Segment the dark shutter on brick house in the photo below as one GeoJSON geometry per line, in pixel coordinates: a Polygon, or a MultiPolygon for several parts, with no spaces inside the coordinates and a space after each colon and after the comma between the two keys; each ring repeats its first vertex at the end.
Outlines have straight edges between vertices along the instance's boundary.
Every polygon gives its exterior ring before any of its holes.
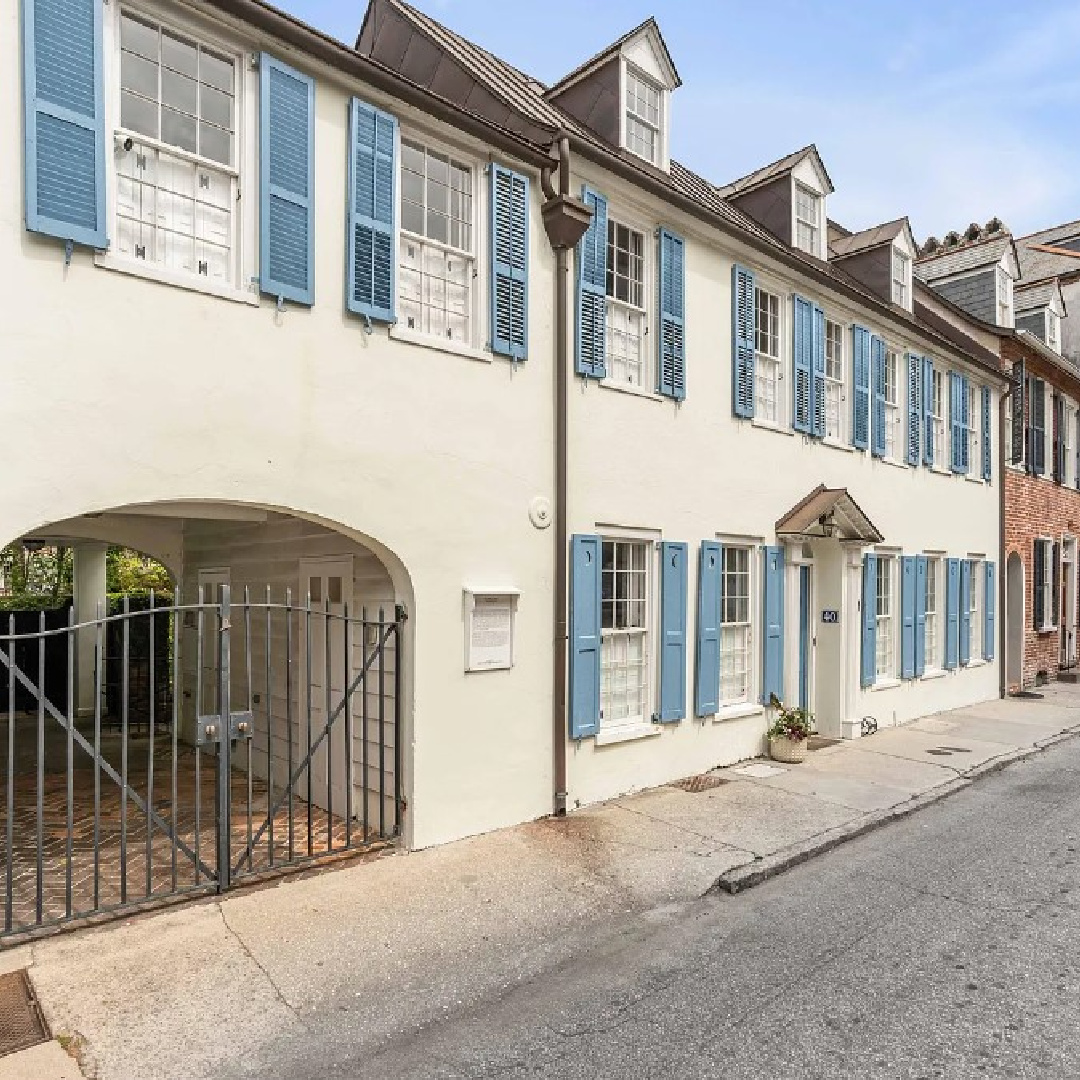
{"type": "Polygon", "coordinates": [[[1023,464],[1025,446],[1027,441],[1025,424],[1026,418],[1026,392],[1027,386],[1024,361],[1015,361],[1010,375],[1012,380],[1011,409],[1011,437],[1010,460],[1012,464],[1023,464]]]}

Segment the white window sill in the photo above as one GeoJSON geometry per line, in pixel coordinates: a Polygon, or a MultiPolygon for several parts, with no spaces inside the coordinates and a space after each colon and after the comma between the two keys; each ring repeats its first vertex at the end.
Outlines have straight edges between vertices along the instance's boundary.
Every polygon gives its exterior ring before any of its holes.
{"type": "Polygon", "coordinates": [[[609,376],[599,381],[601,387],[643,399],[661,403],[665,400],[663,396],[644,387],[631,384],[624,384],[614,381],[609,376]]]}
{"type": "Polygon", "coordinates": [[[391,324],[388,332],[391,339],[480,362],[493,363],[493,355],[487,350],[424,334],[398,324],[391,324]]]}
{"type": "Polygon", "coordinates": [[[989,483],[980,477],[973,476],[969,474],[964,477],[968,482],[977,484],[981,486],[989,486],[989,483]]]}
{"type": "Polygon", "coordinates": [[[1059,628],[1055,625],[1045,625],[1038,628],[1035,632],[1038,634],[1048,634],[1056,632],[1059,628]]]}
{"type": "Polygon", "coordinates": [[[755,417],[751,419],[751,423],[754,427],[775,432],[789,436],[793,436],[799,434],[792,429],[772,421],[760,420],[755,417]]]}
{"type": "Polygon", "coordinates": [[[887,679],[878,679],[870,688],[871,691],[876,692],[896,688],[901,685],[901,680],[893,678],[887,679]]]}
{"type": "Polygon", "coordinates": [[[875,460],[892,467],[906,470],[910,468],[906,463],[891,457],[878,457],[875,460]]]}
{"type": "Polygon", "coordinates": [[[976,668],[986,666],[989,662],[981,658],[976,658],[971,660],[964,666],[968,668],[976,668]]]}
{"type": "Polygon", "coordinates": [[[920,681],[932,680],[946,677],[947,671],[943,669],[936,668],[934,669],[926,669],[920,677],[920,681]]]}
{"type": "Polygon", "coordinates": [[[97,252],[94,257],[95,266],[123,273],[190,291],[211,295],[221,299],[258,306],[261,301],[257,293],[240,289],[233,286],[215,283],[199,276],[169,269],[105,252],[97,252]]]}
{"type": "Polygon", "coordinates": [[[764,706],[753,702],[744,702],[720,707],[711,719],[716,723],[757,715],[763,715],[765,711],[764,706]]]}
{"type": "Polygon", "coordinates": [[[859,452],[864,453],[853,446],[838,439],[831,437],[825,437],[819,441],[824,445],[836,449],[851,453],[859,452]]]}
{"type": "Polygon", "coordinates": [[[648,721],[648,723],[605,729],[602,726],[594,738],[596,746],[604,746],[658,736],[661,732],[661,726],[648,721]]]}

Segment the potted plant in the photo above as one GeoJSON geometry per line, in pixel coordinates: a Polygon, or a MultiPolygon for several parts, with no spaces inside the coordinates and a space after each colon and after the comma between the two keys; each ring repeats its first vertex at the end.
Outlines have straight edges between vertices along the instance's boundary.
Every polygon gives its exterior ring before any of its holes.
{"type": "Polygon", "coordinates": [[[776,718],[767,732],[770,755],[772,759],[787,763],[799,763],[806,760],[809,740],[814,733],[814,717],[804,709],[786,707],[775,695],[771,695],[770,704],[777,712],[776,718]]]}

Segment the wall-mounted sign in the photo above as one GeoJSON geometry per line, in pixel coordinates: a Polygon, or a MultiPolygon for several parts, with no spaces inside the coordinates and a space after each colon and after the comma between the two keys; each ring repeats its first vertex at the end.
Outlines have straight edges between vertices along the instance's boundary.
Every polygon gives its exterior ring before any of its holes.
{"type": "Polygon", "coordinates": [[[839,621],[839,611],[834,609],[823,609],[821,613],[821,620],[823,624],[837,624],[839,621]]]}
{"type": "Polygon", "coordinates": [[[513,663],[513,636],[518,592],[511,590],[479,590],[465,589],[465,671],[509,669],[513,663]]]}

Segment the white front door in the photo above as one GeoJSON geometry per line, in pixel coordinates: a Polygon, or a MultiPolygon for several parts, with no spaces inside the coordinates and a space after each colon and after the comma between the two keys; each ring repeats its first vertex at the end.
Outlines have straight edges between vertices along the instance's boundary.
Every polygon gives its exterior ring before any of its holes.
{"type": "MultiPolygon", "coordinates": [[[[310,701],[310,739],[314,746],[331,716],[338,712],[327,735],[319,743],[311,762],[311,802],[339,817],[346,815],[347,766],[346,715],[341,707],[347,687],[353,676],[351,657],[346,657],[345,608],[352,603],[352,557],[302,560],[300,566],[300,592],[305,601],[310,598],[310,627],[301,627],[301,676],[299,710],[299,749],[301,760],[308,752],[308,721],[310,701]]],[[[307,798],[307,778],[304,774],[297,794],[307,798]]]]}

